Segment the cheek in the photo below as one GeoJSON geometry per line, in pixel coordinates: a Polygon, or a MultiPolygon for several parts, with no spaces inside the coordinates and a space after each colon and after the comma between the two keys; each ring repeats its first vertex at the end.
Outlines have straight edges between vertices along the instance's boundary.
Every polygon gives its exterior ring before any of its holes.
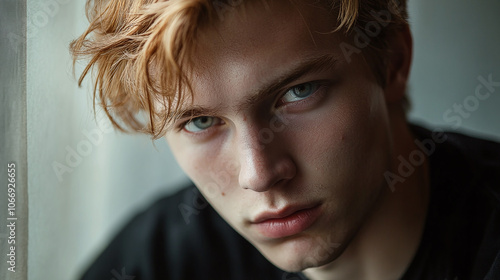
{"type": "Polygon", "coordinates": [[[238,193],[237,180],[237,172],[239,168],[236,161],[230,157],[224,155],[221,151],[218,142],[200,145],[186,143],[186,140],[181,137],[169,141],[170,147],[180,166],[214,208],[219,210],[235,199],[231,199],[238,193]]]}
{"type": "Polygon", "coordinates": [[[342,92],[337,92],[337,96],[326,101],[320,110],[316,110],[306,118],[297,118],[294,123],[293,135],[288,135],[287,139],[294,139],[294,145],[300,153],[295,156],[303,160],[299,162],[309,180],[323,180],[317,184],[328,188],[327,192],[347,192],[358,191],[382,184],[383,173],[389,165],[389,144],[388,123],[383,95],[381,90],[378,86],[365,83],[364,87],[353,85],[344,85],[342,92]]]}
{"type": "Polygon", "coordinates": [[[294,143],[297,150],[301,151],[302,157],[312,161],[323,159],[325,164],[333,163],[337,159],[350,157],[354,161],[356,154],[364,153],[378,143],[380,133],[385,134],[387,125],[385,113],[385,107],[381,90],[374,86],[366,85],[365,87],[344,85],[341,92],[333,92],[320,108],[306,115],[295,116],[292,120],[293,126],[286,138],[294,143]]]}

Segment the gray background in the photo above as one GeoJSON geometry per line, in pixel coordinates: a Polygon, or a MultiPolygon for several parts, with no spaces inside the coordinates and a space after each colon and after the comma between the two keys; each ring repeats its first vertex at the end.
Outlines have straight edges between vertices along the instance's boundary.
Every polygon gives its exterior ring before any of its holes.
{"type": "MultiPolygon", "coordinates": [[[[17,161],[20,224],[28,225],[18,229],[19,271],[14,275],[6,270],[6,228],[0,227],[0,278],[17,279],[54,279],[74,279],[123,223],[134,213],[162,194],[172,192],[186,181],[185,176],[174,161],[164,140],[155,141],[155,148],[147,137],[110,132],[101,112],[97,116],[99,126],[94,122],[89,87],[78,88],[72,73],[68,47],[69,42],[83,31],[87,24],[84,14],[84,1],[52,0],[30,0],[25,1],[2,0],[0,4],[1,30],[0,38],[1,86],[1,162],[0,183],[6,186],[6,162],[17,161]],[[54,170],[54,164],[66,165],[68,169],[59,178],[54,170]],[[23,39],[20,44],[6,39],[10,33],[23,39]],[[79,149],[84,153],[79,160],[71,153],[79,149]],[[89,141],[88,133],[93,135],[89,141]]],[[[479,76],[500,81],[500,16],[500,0],[467,1],[463,0],[410,1],[410,18],[415,40],[415,52],[410,87],[413,109],[410,113],[410,119],[432,126],[439,126],[500,141],[500,87],[461,120],[461,126],[453,127],[443,116],[446,111],[474,96],[479,76]]],[[[3,186],[0,190],[0,224],[4,223],[6,215],[6,190],[3,186]]],[[[78,65],[76,74],[81,71],[82,65],[78,65]]]]}

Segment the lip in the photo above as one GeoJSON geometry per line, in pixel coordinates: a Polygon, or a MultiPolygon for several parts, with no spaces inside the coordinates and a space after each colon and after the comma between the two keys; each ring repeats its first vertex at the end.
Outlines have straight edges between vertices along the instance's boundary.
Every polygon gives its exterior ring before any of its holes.
{"type": "Polygon", "coordinates": [[[318,218],[321,213],[320,208],[320,204],[316,204],[311,206],[287,207],[275,212],[265,212],[257,216],[251,224],[264,236],[270,238],[281,238],[291,236],[299,233],[310,227],[318,218]]]}

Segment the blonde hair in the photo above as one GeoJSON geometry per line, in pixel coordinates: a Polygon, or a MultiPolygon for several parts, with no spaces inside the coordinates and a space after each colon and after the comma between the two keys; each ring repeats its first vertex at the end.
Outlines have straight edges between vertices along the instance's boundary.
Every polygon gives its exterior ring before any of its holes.
{"type": "MultiPolygon", "coordinates": [[[[187,75],[195,40],[200,27],[209,25],[217,19],[217,14],[213,4],[232,4],[236,0],[126,0],[87,0],[86,11],[90,25],[84,33],[69,45],[75,62],[83,58],[90,59],[79,79],[79,86],[92,68],[93,78],[94,110],[97,103],[101,106],[115,127],[122,131],[132,131],[150,134],[154,139],[162,136],[170,121],[182,104],[192,93],[187,75]]],[[[387,34],[407,24],[406,4],[401,4],[396,0],[320,0],[337,14],[337,31],[343,30],[348,36],[357,27],[363,31],[367,23],[374,20],[373,11],[391,10],[392,15],[383,32],[374,38],[364,54],[371,63],[375,72],[383,76],[378,79],[383,82],[387,34]]]]}

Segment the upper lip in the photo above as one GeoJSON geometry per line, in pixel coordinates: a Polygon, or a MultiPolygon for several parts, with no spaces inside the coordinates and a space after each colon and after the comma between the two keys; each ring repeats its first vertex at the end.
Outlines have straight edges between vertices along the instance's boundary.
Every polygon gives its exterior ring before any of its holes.
{"type": "Polygon", "coordinates": [[[284,218],[293,214],[298,211],[310,209],[315,207],[319,205],[316,203],[317,204],[298,205],[294,206],[292,205],[283,207],[283,208],[273,211],[265,211],[257,215],[251,222],[255,224],[264,222],[268,220],[284,218]]]}

